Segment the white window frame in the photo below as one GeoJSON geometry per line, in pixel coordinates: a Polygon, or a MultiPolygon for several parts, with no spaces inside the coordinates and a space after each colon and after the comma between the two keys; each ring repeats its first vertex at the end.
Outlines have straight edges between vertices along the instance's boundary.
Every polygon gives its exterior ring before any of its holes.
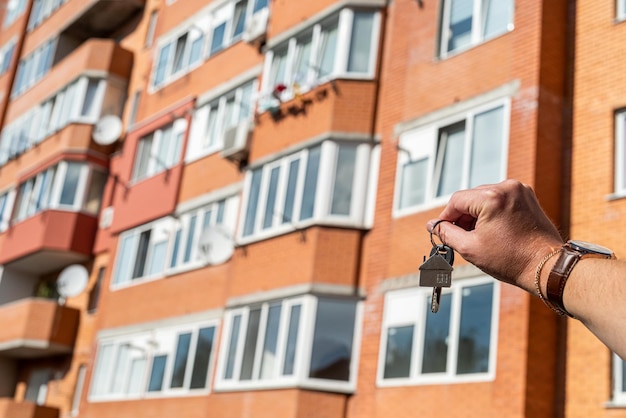
{"type": "Polygon", "coordinates": [[[27,28],[29,31],[34,29],[40,25],[54,12],[61,6],[69,0],[34,0],[27,28]]]}
{"type": "Polygon", "coordinates": [[[185,396],[206,396],[211,390],[210,384],[216,356],[219,326],[219,321],[215,319],[183,323],[155,328],[143,326],[144,330],[99,339],[96,359],[93,370],[88,398],[89,402],[107,402],[125,399],[150,399],[185,396]],[[190,386],[200,329],[213,328],[214,332],[205,385],[201,388],[191,389],[190,386]],[[192,333],[187,354],[184,382],[182,388],[171,388],[171,380],[177,347],[178,335],[192,333]],[[145,367],[141,390],[137,393],[128,393],[128,386],[131,378],[129,365],[132,358],[145,358],[145,367]],[[155,356],[167,354],[162,387],[160,391],[148,391],[152,366],[152,362],[155,356]],[[129,347],[129,361],[126,366],[121,368],[124,373],[120,376],[116,376],[114,372],[117,368],[118,354],[122,347],[129,347]],[[109,346],[113,347],[110,367],[101,371],[100,358],[103,346],[109,346]],[[118,392],[112,392],[111,387],[116,380],[124,382],[126,386],[126,391],[118,392]],[[105,393],[94,393],[96,386],[103,384],[109,388],[105,393]]]}
{"type": "Polygon", "coordinates": [[[313,346],[318,302],[320,297],[312,295],[304,295],[285,299],[266,301],[252,305],[229,309],[224,316],[224,325],[220,346],[214,386],[215,391],[232,391],[297,387],[309,389],[342,393],[355,393],[356,383],[363,311],[362,301],[346,298],[342,298],[347,302],[355,302],[355,318],[350,367],[350,375],[348,380],[344,381],[308,377],[313,346]],[[274,366],[274,377],[260,378],[260,367],[269,307],[276,304],[281,304],[280,319],[276,347],[277,351],[274,366]],[[240,376],[246,339],[246,334],[251,307],[261,309],[252,376],[251,380],[241,380],[240,376]],[[293,368],[293,374],[284,376],[280,370],[284,363],[291,308],[300,305],[300,310],[293,368]],[[225,375],[234,317],[240,315],[241,319],[232,373],[232,378],[226,379],[225,375]]]}
{"type": "Polygon", "coordinates": [[[47,210],[59,210],[89,213],[93,215],[98,214],[88,212],[85,207],[88,190],[88,185],[91,185],[92,174],[94,171],[105,172],[105,169],[96,165],[80,161],[64,160],[53,166],[48,168],[25,180],[18,186],[14,203],[16,209],[12,219],[12,223],[18,223],[47,210]],[[68,164],[75,164],[79,166],[79,176],[75,191],[73,203],[69,204],[61,204],[62,191],[65,183],[68,164]],[[37,199],[41,192],[43,197],[42,207],[37,208],[37,199]],[[22,185],[26,185],[27,196],[21,196],[22,185]]]}
{"type": "Polygon", "coordinates": [[[465,152],[463,156],[464,163],[460,190],[467,189],[469,182],[469,171],[471,167],[471,148],[473,141],[472,133],[475,116],[488,111],[502,107],[503,115],[502,146],[500,160],[501,164],[500,171],[494,178],[494,184],[505,179],[507,171],[510,122],[510,98],[506,97],[477,106],[463,112],[441,118],[434,122],[405,131],[399,136],[393,217],[400,217],[435,208],[444,205],[451,195],[437,196],[436,186],[441,173],[437,174],[438,150],[440,130],[460,122],[465,122],[465,152]],[[403,168],[410,163],[421,159],[428,159],[427,176],[425,180],[425,198],[423,203],[400,208],[402,196],[403,168]]]}
{"type": "Polygon", "coordinates": [[[4,231],[9,227],[14,206],[16,194],[16,188],[11,188],[0,193],[0,199],[3,203],[0,206],[0,232],[4,231]]]}
{"type": "Polygon", "coordinates": [[[136,183],[155,176],[174,167],[179,164],[188,123],[186,118],[180,118],[171,123],[155,130],[139,139],[134,163],[131,182],[136,183]],[[167,130],[171,136],[169,138],[170,142],[167,146],[167,158],[164,162],[160,158],[159,153],[167,130]],[[138,172],[143,155],[142,154],[148,152],[147,159],[148,157],[145,173],[138,172]],[[149,150],[143,145],[150,136],[152,143],[149,150]]]}
{"type": "Polygon", "coordinates": [[[234,126],[241,124],[251,124],[254,115],[255,93],[257,89],[257,83],[256,79],[251,79],[235,88],[199,106],[195,109],[191,125],[188,145],[186,151],[185,162],[188,163],[207,156],[219,151],[223,149],[226,129],[230,127],[225,119],[226,104],[229,99],[234,97],[233,113],[232,118],[238,121],[234,126]],[[209,118],[216,107],[217,115],[215,131],[215,138],[208,142],[207,131],[209,118]],[[250,90],[250,96],[247,102],[242,101],[244,92],[248,87],[250,90]]]}
{"type": "Polygon", "coordinates": [[[16,73],[15,82],[10,97],[15,98],[28,90],[46,75],[50,70],[54,63],[54,57],[56,50],[58,38],[53,38],[43,42],[43,44],[28,55],[20,60],[16,73]],[[43,59],[44,66],[41,68],[42,62],[43,59]]]}
{"type": "Polygon", "coordinates": [[[615,197],[622,197],[626,196],[626,117],[626,110],[621,110],[616,112],[615,119],[615,166],[614,193],[615,197]]]}
{"type": "Polygon", "coordinates": [[[244,244],[305,228],[313,224],[328,225],[352,228],[366,228],[368,194],[374,185],[370,183],[370,172],[374,168],[375,160],[372,144],[358,141],[343,141],[339,139],[331,139],[273,160],[261,165],[251,167],[246,176],[238,233],[238,242],[244,244]],[[350,209],[349,215],[335,215],[331,214],[332,195],[334,186],[338,149],[342,146],[356,146],[356,151],[350,209]],[[300,214],[309,152],[317,146],[321,146],[317,178],[315,200],[312,218],[300,220],[300,214]],[[291,219],[282,222],[283,214],[281,213],[285,200],[290,163],[296,159],[300,160],[291,219]],[[263,227],[270,173],[274,167],[280,167],[279,181],[276,196],[272,225],[267,228],[263,227]],[[253,173],[262,170],[260,189],[252,232],[246,235],[247,207],[248,207],[253,173]]]}
{"type": "Polygon", "coordinates": [[[494,381],[495,377],[498,342],[498,333],[500,294],[500,284],[494,279],[488,276],[481,277],[471,278],[453,281],[451,288],[444,288],[443,294],[452,293],[449,336],[448,335],[447,371],[443,373],[421,374],[419,365],[423,352],[423,341],[425,329],[425,318],[426,310],[430,311],[429,305],[432,291],[425,288],[412,288],[390,291],[385,296],[378,362],[377,387],[390,387],[429,384],[444,384],[494,381]],[[478,286],[492,283],[493,291],[488,371],[484,373],[477,373],[456,375],[454,369],[458,347],[458,335],[461,317],[460,313],[462,292],[464,288],[478,286]],[[394,326],[406,326],[413,325],[413,339],[409,377],[393,378],[384,379],[384,375],[388,328],[394,326]],[[415,301],[413,308],[402,320],[396,319],[390,322],[390,311],[393,300],[398,297],[409,298],[415,301]]]}
{"type": "Polygon", "coordinates": [[[222,194],[207,201],[201,202],[185,209],[173,217],[164,217],[124,232],[119,237],[118,246],[110,288],[113,291],[119,289],[144,283],[195,269],[206,267],[207,261],[199,249],[199,243],[201,235],[204,231],[204,217],[208,211],[212,213],[208,226],[222,225],[226,231],[234,231],[239,203],[239,196],[235,194],[222,194]],[[147,230],[151,230],[149,243],[143,266],[144,275],[132,278],[139,245],[139,237],[147,230]],[[149,271],[151,256],[155,243],[162,243],[167,242],[165,259],[161,270],[150,275],[149,271]],[[123,245],[124,240],[137,236],[132,249],[131,265],[127,277],[120,277],[123,245]],[[189,225],[190,219],[193,215],[197,216],[192,242],[190,259],[184,262],[184,252],[189,234],[189,225]],[[171,264],[176,242],[177,230],[181,231],[180,239],[177,250],[177,261],[175,265],[171,264]],[[223,205],[223,217],[219,223],[217,218],[219,209],[223,205]]]}
{"type": "MultiPolygon", "coordinates": [[[[450,37],[447,33],[449,27],[451,2],[456,0],[443,0],[442,13],[440,21],[441,23],[439,35],[439,54],[440,58],[444,58],[455,55],[472,48],[480,44],[509,32],[514,29],[515,9],[514,4],[514,0],[510,0],[513,4],[511,14],[511,20],[507,25],[507,29],[502,32],[493,34],[487,37],[483,37],[482,31],[483,25],[482,19],[484,15],[482,8],[484,0],[473,0],[473,9],[472,16],[473,22],[471,36],[471,40],[468,45],[450,51],[446,50],[450,37]]],[[[489,0],[492,1],[503,1],[501,0],[489,0]]]]}
{"type": "Polygon", "coordinates": [[[0,48],[0,75],[4,74],[9,70],[13,57],[16,54],[17,38],[13,37],[0,48]]]}
{"type": "Polygon", "coordinates": [[[618,21],[622,21],[626,19],[626,1],[624,0],[616,0],[616,20],[618,21]]]}
{"type": "Polygon", "coordinates": [[[4,4],[6,9],[3,27],[6,28],[15,22],[25,11],[28,0],[9,0],[4,4]]]}
{"type": "Polygon", "coordinates": [[[258,112],[262,112],[276,105],[280,101],[286,101],[291,99],[297,94],[303,93],[330,80],[340,78],[369,80],[375,77],[376,66],[378,54],[381,19],[380,12],[374,9],[359,9],[345,8],[310,26],[303,27],[298,33],[287,40],[272,47],[266,54],[263,73],[263,82],[261,88],[261,99],[258,112]],[[372,36],[370,44],[368,72],[348,72],[348,61],[351,43],[352,29],[355,13],[366,12],[373,14],[372,31],[372,36]],[[337,21],[337,41],[333,62],[333,69],[330,74],[317,74],[318,70],[321,49],[323,42],[323,28],[329,24],[337,21]],[[311,42],[310,59],[313,63],[310,67],[304,82],[296,80],[295,67],[298,50],[298,40],[304,37],[311,33],[311,42]],[[272,66],[275,52],[287,50],[284,85],[285,89],[281,92],[275,91],[276,86],[272,80],[272,66]]]}
{"type": "Polygon", "coordinates": [[[613,394],[612,398],[611,403],[617,405],[626,405],[626,387],[623,387],[622,383],[624,379],[623,373],[624,369],[624,362],[617,354],[613,353],[612,356],[612,367],[613,371],[612,375],[613,383],[612,381],[613,394]]]}
{"type": "MultiPolygon", "coordinates": [[[[171,31],[158,38],[156,42],[155,54],[148,91],[151,94],[168,85],[200,66],[208,59],[233,45],[241,39],[241,35],[234,36],[234,22],[236,5],[242,0],[230,0],[226,2],[216,2],[219,4],[211,4],[197,13],[193,17],[171,31]],[[174,71],[173,64],[177,39],[187,34],[186,54],[189,53],[191,43],[195,38],[190,35],[192,31],[199,31],[203,39],[200,57],[197,62],[185,65],[178,71],[174,71]],[[214,28],[225,22],[226,23],[224,38],[221,49],[212,54],[210,50],[214,28]],[[170,44],[170,49],[166,63],[163,77],[158,85],[156,78],[161,51],[170,44]]],[[[246,24],[252,16],[254,1],[249,0],[246,9],[246,24]]]]}

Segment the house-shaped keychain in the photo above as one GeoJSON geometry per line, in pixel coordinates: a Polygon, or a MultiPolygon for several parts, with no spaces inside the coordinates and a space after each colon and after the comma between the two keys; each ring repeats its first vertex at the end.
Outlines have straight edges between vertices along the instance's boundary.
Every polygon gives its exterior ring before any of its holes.
{"type": "Polygon", "coordinates": [[[419,268],[420,272],[419,285],[425,287],[451,287],[451,272],[453,271],[453,267],[439,254],[434,254],[427,259],[419,268]]]}

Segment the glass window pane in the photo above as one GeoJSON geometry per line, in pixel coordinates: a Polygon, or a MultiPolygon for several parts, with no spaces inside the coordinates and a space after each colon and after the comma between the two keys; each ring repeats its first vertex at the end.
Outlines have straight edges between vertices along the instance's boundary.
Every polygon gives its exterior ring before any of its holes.
{"type": "Polygon", "coordinates": [[[132,277],[133,279],[143,277],[145,270],[147,254],[151,235],[151,230],[147,230],[142,232],[139,236],[139,242],[137,248],[136,257],[132,277]]]}
{"type": "Polygon", "coordinates": [[[174,56],[174,65],[173,74],[179,71],[183,68],[184,60],[185,47],[187,40],[187,33],[177,39],[175,51],[174,56]]]}
{"type": "Polygon", "coordinates": [[[114,367],[112,375],[111,393],[124,393],[125,389],[125,383],[124,378],[129,368],[130,356],[130,346],[127,344],[122,344],[118,346],[117,352],[117,356],[114,367]]]}
{"type": "Polygon", "coordinates": [[[122,240],[117,259],[117,268],[114,280],[114,283],[123,283],[129,281],[131,278],[131,274],[134,264],[139,236],[138,234],[132,234],[124,237],[122,240]]]}
{"type": "Polygon", "coordinates": [[[450,52],[467,45],[471,43],[471,36],[473,20],[473,4],[474,0],[450,0],[450,21],[448,31],[449,34],[447,51],[450,52]]]}
{"type": "Polygon", "coordinates": [[[484,21],[483,26],[483,36],[487,38],[507,31],[511,22],[512,24],[513,10],[513,0],[482,0],[484,21]]]}
{"type": "Polygon", "coordinates": [[[622,384],[621,388],[622,392],[626,393],[626,362],[622,361],[621,360],[622,376],[622,380],[621,384],[622,384]]]}
{"type": "Polygon", "coordinates": [[[172,254],[170,262],[170,268],[174,267],[177,265],[178,259],[178,255],[180,247],[180,242],[182,233],[182,229],[178,228],[176,232],[173,247],[172,254]]]}
{"type": "Polygon", "coordinates": [[[153,141],[153,132],[147,136],[141,139],[138,144],[136,155],[133,177],[135,180],[143,178],[147,176],[150,162],[151,158],[153,141]]]}
{"type": "Polygon", "coordinates": [[[62,205],[74,205],[76,198],[77,186],[80,178],[81,170],[83,167],[83,165],[78,163],[68,162],[67,166],[59,203],[62,205]]]}
{"type": "Polygon", "coordinates": [[[251,235],[254,231],[256,217],[260,191],[260,186],[262,170],[258,169],[253,171],[248,194],[248,200],[244,225],[243,236],[251,235]]]}
{"type": "Polygon", "coordinates": [[[102,345],[98,351],[94,375],[92,381],[91,394],[97,395],[107,393],[108,389],[108,379],[112,365],[113,345],[102,345]]]}
{"type": "Polygon", "coordinates": [[[193,40],[191,44],[189,58],[189,65],[192,65],[196,63],[201,60],[202,56],[202,49],[204,42],[204,35],[202,32],[192,29],[193,40]]]}
{"type": "Polygon", "coordinates": [[[210,106],[205,131],[205,135],[203,141],[203,148],[208,148],[214,145],[217,141],[217,124],[218,108],[218,104],[213,104],[215,105],[210,106]]]}
{"type": "Polygon", "coordinates": [[[322,42],[320,54],[319,72],[317,77],[323,78],[333,74],[335,59],[337,43],[338,22],[333,22],[327,27],[323,29],[322,36],[322,42]]]}
{"type": "Polygon", "coordinates": [[[329,299],[319,299],[318,301],[313,343],[309,373],[309,377],[315,378],[348,381],[350,377],[350,365],[352,357],[352,350],[356,311],[356,303],[351,301],[345,301],[329,299]]]}
{"type": "Polygon", "coordinates": [[[484,285],[467,287],[462,290],[462,301],[457,364],[457,374],[476,373],[483,373],[488,371],[489,365],[489,358],[493,294],[493,284],[486,284],[484,285]]]}
{"type": "Polygon", "coordinates": [[[281,305],[277,304],[270,307],[268,311],[266,332],[265,333],[263,352],[261,360],[260,375],[260,379],[275,377],[277,348],[277,342],[279,329],[281,309],[281,305]]]}
{"type": "Polygon", "coordinates": [[[163,272],[165,266],[166,254],[168,243],[167,241],[162,241],[164,242],[155,243],[152,249],[152,253],[150,256],[150,262],[148,268],[148,275],[152,275],[157,274],[163,272]]]}
{"type": "Polygon", "coordinates": [[[442,129],[440,136],[437,159],[440,166],[440,173],[437,191],[437,196],[446,196],[450,195],[454,192],[461,189],[463,174],[462,170],[463,162],[465,139],[465,125],[463,123],[442,129]]]}
{"type": "Polygon", "coordinates": [[[99,213],[102,198],[104,190],[108,176],[105,172],[97,170],[91,170],[91,176],[90,183],[88,187],[87,194],[83,208],[88,212],[95,214],[99,213]]]}
{"type": "Polygon", "coordinates": [[[95,117],[96,115],[93,114],[95,106],[95,99],[96,93],[100,84],[100,79],[89,79],[88,82],[84,100],[81,111],[81,116],[91,116],[95,117]]]}
{"type": "Polygon", "coordinates": [[[294,371],[298,337],[301,305],[295,305],[291,307],[290,314],[288,331],[283,370],[283,375],[288,376],[293,375],[294,371]]]}
{"type": "Polygon", "coordinates": [[[303,194],[300,215],[300,220],[308,219],[313,217],[318,175],[321,151],[321,147],[318,146],[309,150],[306,169],[303,194]]]}
{"type": "Polygon", "coordinates": [[[163,47],[160,51],[159,57],[157,61],[156,72],[155,71],[154,84],[156,86],[160,86],[163,82],[166,76],[167,65],[169,58],[171,48],[172,44],[170,43],[163,47]]]}
{"type": "Polygon", "coordinates": [[[215,328],[213,327],[207,327],[199,330],[197,343],[191,378],[190,389],[202,388],[206,387],[208,374],[209,362],[211,357],[215,328]]]}
{"type": "Polygon", "coordinates": [[[143,387],[144,377],[147,362],[145,358],[134,358],[131,362],[129,375],[129,379],[127,393],[132,395],[136,395],[141,393],[143,387]]]}
{"type": "Polygon", "coordinates": [[[420,159],[422,160],[410,161],[402,166],[401,183],[401,187],[399,200],[399,207],[400,209],[418,205],[424,203],[426,194],[426,182],[428,159],[420,159]]]}
{"type": "Polygon", "coordinates": [[[241,315],[235,315],[233,318],[233,322],[231,331],[225,370],[224,377],[226,379],[232,379],[234,372],[235,359],[237,348],[238,342],[241,323],[241,315]]]}
{"type": "Polygon", "coordinates": [[[271,66],[269,79],[270,83],[270,89],[274,89],[275,86],[286,83],[286,71],[287,53],[287,49],[285,46],[284,48],[275,50],[274,53],[271,66]]]}
{"type": "Polygon", "coordinates": [[[426,296],[425,311],[426,325],[424,339],[423,350],[422,367],[421,371],[423,374],[434,373],[446,373],[447,367],[448,339],[449,335],[451,306],[451,293],[441,295],[440,308],[438,314],[433,314],[430,309],[431,296],[426,296]]]}
{"type": "Polygon", "coordinates": [[[269,188],[268,192],[263,224],[263,229],[271,228],[275,213],[275,207],[277,190],[280,171],[280,167],[276,167],[271,170],[270,175],[269,188]]]}
{"type": "Polygon", "coordinates": [[[191,337],[191,333],[185,333],[183,334],[179,334],[174,362],[174,366],[172,374],[171,383],[170,388],[179,388],[183,386],[188,358],[191,337]]]}
{"type": "Polygon", "coordinates": [[[503,121],[504,108],[502,106],[477,115],[476,116],[474,122],[469,181],[469,188],[485,184],[491,184],[499,182],[501,178],[503,160],[502,156],[504,140],[503,135],[503,121]]]}
{"type": "Polygon", "coordinates": [[[223,200],[217,203],[218,207],[217,209],[216,224],[223,224],[224,220],[225,202],[225,200],[223,200]]]}
{"type": "Polygon", "coordinates": [[[244,0],[237,3],[235,7],[234,16],[233,23],[234,21],[233,38],[239,37],[243,32],[245,27],[246,19],[247,0],[244,0]]]}
{"type": "Polygon", "coordinates": [[[186,243],[183,262],[186,263],[190,261],[193,248],[195,239],[196,231],[196,225],[197,215],[193,215],[190,219],[189,226],[186,243]]]}
{"type": "Polygon", "coordinates": [[[384,379],[393,378],[409,377],[410,373],[411,358],[412,352],[414,327],[410,325],[399,327],[389,327],[387,334],[387,341],[385,353],[384,379]]]}
{"type": "Polygon", "coordinates": [[[253,9],[253,13],[255,13],[265,8],[267,8],[268,2],[268,0],[255,0],[254,6],[253,9]]]}
{"type": "Polygon", "coordinates": [[[226,22],[224,22],[214,28],[211,43],[210,51],[210,55],[212,55],[223,49],[224,45],[226,25],[226,22]]]}
{"type": "Polygon", "coordinates": [[[238,103],[239,107],[239,121],[245,120],[249,118],[252,112],[253,106],[253,89],[254,83],[250,82],[241,87],[240,103],[238,103]]]}
{"type": "Polygon", "coordinates": [[[246,332],[244,350],[240,378],[242,380],[250,380],[252,377],[258,334],[261,309],[254,309],[249,312],[248,322],[246,332]]]}
{"type": "Polygon", "coordinates": [[[337,163],[335,174],[334,185],[332,197],[331,214],[336,215],[350,215],[351,203],[354,179],[357,149],[356,145],[340,145],[338,150],[337,163]]]}
{"type": "Polygon", "coordinates": [[[354,17],[351,37],[351,41],[348,60],[348,72],[366,73],[370,71],[371,52],[372,40],[374,34],[373,30],[374,14],[369,12],[355,12],[354,17]]]}
{"type": "Polygon", "coordinates": [[[164,379],[166,363],[167,363],[167,355],[158,355],[153,358],[151,373],[149,381],[148,390],[150,392],[161,391],[162,389],[164,379]]]}
{"type": "Polygon", "coordinates": [[[294,81],[300,85],[309,83],[308,73],[310,73],[311,63],[312,34],[309,34],[297,40],[297,46],[295,64],[294,81]]]}
{"type": "Polygon", "coordinates": [[[300,159],[292,161],[289,165],[289,171],[286,194],[282,216],[282,223],[291,223],[293,220],[293,213],[295,200],[295,196],[298,176],[300,159]]]}

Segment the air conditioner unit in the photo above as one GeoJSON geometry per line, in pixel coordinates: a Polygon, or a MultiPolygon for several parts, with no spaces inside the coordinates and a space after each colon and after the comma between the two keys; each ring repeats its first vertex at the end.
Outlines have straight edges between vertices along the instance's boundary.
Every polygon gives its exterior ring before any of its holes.
{"type": "Polygon", "coordinates": [[[230,160],[239,161],[244,160],[247,156],[249,149],[250,136],[252,125],[251,121],[245,120],[247,121],[242,121],[237,125],[227,129],[224,135],[224,146],[221,152],[221,156],[230,160]]]}
{"type": "Polygon", "coordinates": [[[268,20],[269,14],[269,10],[270,9],[266,8],[254,14],[246,24],[242,37],[245,42],[253,44],[264,39],[267,29],[268,20]]]}

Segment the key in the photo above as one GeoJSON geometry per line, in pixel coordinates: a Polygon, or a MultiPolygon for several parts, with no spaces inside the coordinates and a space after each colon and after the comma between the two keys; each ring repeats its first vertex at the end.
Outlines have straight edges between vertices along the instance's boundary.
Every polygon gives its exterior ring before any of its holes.
{"type": "Polygon", "coordinates": [[[442,287],[451,287],[451,273],[453,269],[452,265],[454,261],[454,250],[450,247],[444,244],[434,245],[430,252],[430,256],[420,267],[420,286],[433,287],[433,292],[431,302],[431,312],[437,313],[439,309],[442,287]]]}

